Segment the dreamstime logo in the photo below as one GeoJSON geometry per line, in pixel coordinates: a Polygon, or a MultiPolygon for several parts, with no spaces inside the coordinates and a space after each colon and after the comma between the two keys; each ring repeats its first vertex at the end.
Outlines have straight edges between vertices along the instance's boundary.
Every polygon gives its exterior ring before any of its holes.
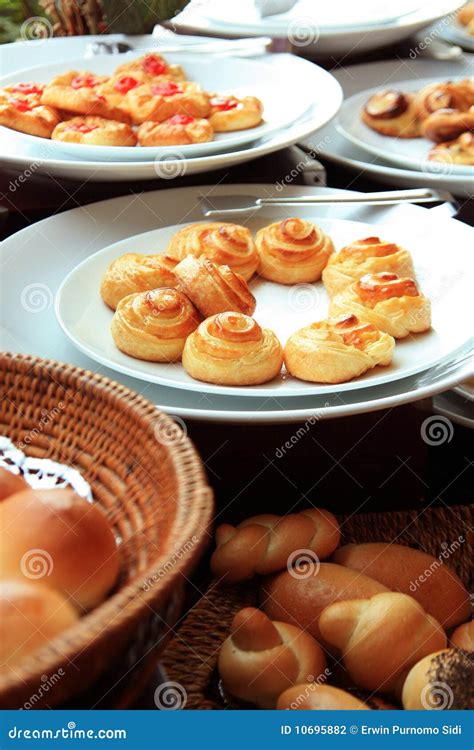
{"type": "Polygon", "coordinates": [[[168,153],[155,159],[154,166],[155,171],[158,177],[162,179],[174,179],[182,176],[186,173],[187,167],[185,155],[180,151],[176,150],[176,151],[168,153]]]}
{"type": "Polygon", "coordinates": [[[53,300],[53,295],[51,290],[46,284],[35,282],[24,287],[21,294],[21,305],[27,312],[36,314],[46,311],[52,306],[53,300]]]}
{"type": "Polygon", "coordinates": [[[447,176],[451,175],[453,171],[454,162],[448,151],[442,151],[442,160],[431,160],[423,159],[420,161],[421,173],[447,176]]]}
{"type": "Polygon", "coordinates": [[[287,560],[287,570],[292,577],[299,580],[308,578],[318,574],[320,567],[320,560],[313,550],[305,549],[300,549],[291,553],[287,560]]]}
{"type": "Polygon", "coordinates": [[[438,415],[435,415],[424,420],[421,426],[421,436],[424,442],[431,446],[436,446],[451,442],[454,434],[454,430],[452,422],[446,417],[438,415]]]}
{"type": "Polygon", "coordinates": [[[187,427],[185,421],[176,416],[169,416],[161,415],[154,423],[154,433],[156,441],[164,446],[181,444],[184,440],[187,434],[187,427]]]}
{"type": "Polygon", "coordinates": [[[301,283],[292,286],[289,290],[287,296],[287,302],[290,309],[296,312],[306,312],[315,308],[318,302],[318,291],[314,285],[307,283],[301,283]]]}
{"type": "Polygon", "coordinates": [[[296,47],[305,47],[317,42],[320,36],[320,32],[319,28],[315,23],[313,19],[308,17],[299,17],[290,22],[287,28],[287,37],[290,44],[296,47]]]}
{"type": "Polygon", "coordinates": [[[163,683],[156,688],[154,695],[154,702],[158,709],[163,710],[179,710],[185,707],[187,700],[187,693],[184,687],[179,683],[173,681],[169,681],[163,683]]]}
{"type": "Polygon", "coordinates": [[[52,557],[45,549],[36,548],[27,551],[22,557],[20,563],[20,570],[25,577],[32,580],[36,580],[45,577],[49,577],[52,573],[54,566],[52,557]]]}
{"type": "Polygon", "coordinates": [[[453,692],[450,686],[443,682],[433,682],[425,685],[421,693],[421,702],[425,710],[449,710],[454,702],[454,697],[453,692]]]}
{"type": "Polygon", "coordinates": [[[33,16],[24,21],[20,29],[20,39],[27,42],[29,41],[33,41],[37,42],[41,40],[44,41],[53,37],[53,27],[51,23],[47,18],[39,16],[33,16]]]}

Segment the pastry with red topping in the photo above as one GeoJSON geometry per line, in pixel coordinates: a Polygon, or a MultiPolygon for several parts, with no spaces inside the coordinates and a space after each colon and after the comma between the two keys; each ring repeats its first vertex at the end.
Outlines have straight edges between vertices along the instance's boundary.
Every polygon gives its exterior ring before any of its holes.
{"type": "Polygon", "coordinates": [[[132,88],[126,95],[124,105],[131,116],[134,124],[141,124],[147,121],[162,122],[177,114],[187,115],[191,117],[200,119],[208,116],[210,110],[209,97],[197,84],[188,82],[178,83],[168,80],[161,80],[154,83],[144,84],[138,87],[132,88]]]}
{"type": "Polygon", "coordinates": [[[186,79],[183,69],[178,65],[168,64],[162,56],[156,53],[149,53],[139,58],[127,63],[117,66],[114,76],[130,75],[134,75],[138,74],[144,76],[149,81],[159,78],[166,78],[178,81],[185,81],[186,79]]]}
{"type": "Polygon", "coordinates": [[[100,90],[101,86],[108,81],[108,77],[86,72],[70,71],[62,75],[58,76],[45,86],[41,99],[42,103],[75,114],[90,115],[123,122],[129,122],[130,118],[127,112],[110,101],[100,90]]]}
{"type": "Polygon", "coordinates": [[[214,131],[208,120],[201,118],[196,118],[186,114],[177,114],[162,122],[146,122],[141,125],[138,130],[138,141],[141,146],[163,146],[186,145],[208,142],[213,139],[214,131]]]}
{"type": "Polygon", "coordinates": [[[241,98],[229,95],[216,95],[211,95],[210,102],[211,111],[209,117],[209,121],[216,132],[226,132],[242,130],[256,127],[262,122],[263,106],[262,102],[257,98],[252,96],[248,96],[241,98]]]}
{"type": "Polygon", "coordinates": [[[3,89],[0,93],[0,124],[16,131],[43,138],[50,138],[54,129],[60,121],[60,115],[54,108],[41,104],[38,96],[11,93],[3,89]]]}
{"type": "Polygon", "coordinates": [[[101,146],[123,146],[128,147],[135,146],[137,142],[136,134],[128,124],[94,116],[74,117],[57,125],[51,135],[52,140],[79,144],[101,146]]]}

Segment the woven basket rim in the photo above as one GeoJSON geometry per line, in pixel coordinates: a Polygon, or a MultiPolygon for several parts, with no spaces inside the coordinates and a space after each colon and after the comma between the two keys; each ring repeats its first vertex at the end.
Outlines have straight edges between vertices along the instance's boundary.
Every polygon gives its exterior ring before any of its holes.
{"type": "MultiPolygon", "coordinates": [[[[54,673],[66,662],[70,661],[96,638],[119,630],[140,611],[145,611],[155,606],[166,596],[181,577],[192,565],[192,558],[184,555],[175,562],[171,571],[167,571],[166,576],[159,576],[153,586],[147,591],[143,588],[144,581],[154,578],[170,555],[170,551],[161,554],[143,570],[136,573],[133,579],[112,594],[90,612],[80,618],[77,623],[23,660],[16,670],[16,675],[1,671],[0,695],[4,694],[17,685],[22,678],[26,681],[47,673],[54,673]]],[[[191,538],[198,538],[192,547],[197,557],[206,545],[213,514],[213,492],[209,486],[201,460],[190,438],[185,434],[180,440],[164,445],[180,483],[176,501],[178,509],[186,500],[186,513],[177,513],[170,534],[177,533],[177,539],[173,540],[178,550],[191,538]],[[186,459],[186,472],[182,471],[183,459],[186,459]],[[193,510],[189,507],[193,503],[193,510]]],[[[61,386],[66,375],[71,386],[71,381],[83,380],[90,388],[107,394],[114,406],[133,411],[147,429],[153,429],[152,425],[158,418],[166,423],[167,434],[183,435],[174,421],[141,395],[109,378],[77,366],[50,359],[8,352],[0,352],[0,368],[14,370],[30,375],[32,369],[38,366],[46,369],[61,386]]]]}

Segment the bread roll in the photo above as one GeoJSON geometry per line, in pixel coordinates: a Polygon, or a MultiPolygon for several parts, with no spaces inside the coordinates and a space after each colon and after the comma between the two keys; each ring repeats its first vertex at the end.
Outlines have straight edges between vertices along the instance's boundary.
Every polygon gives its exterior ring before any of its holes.
{"type": "Polygon", "coordinates": [[[367,543],[365,544],[349,544],[337,550],[333,556],[334,562],[365,574],[381,582],[388,588],[411,596],[422,605],[426,612],[434,617],[446,628],[452,627],[466,620],[470,613],[469,595],[460,579],[448,565],[436,558],[423,552],[403,545],[380,543],[367,543]]]}
{"type": "Polygon", "coordinates": [[[0,578],[18,578],[39,586],[48,585],[69,597],[78,608],[88,610],[99,603],[116,582],[119,570],[119,559],[114,535],[106,517],[97,504],[91,504],[69,489],[35,490],[30,489],[11,496],[0,504],[0,527],[2,531],[2,543],[0,547],[0,578]]]}
{"type": "Polygon", "coordinates": [[[368,706],[356,697],[344,690],[324,684],[320,685],[316,683],[307,683],[293,686],[284,691],[280,696],[275,707],[279,710],[370,710],[368,706]]]}
{"type": "Polygon", "coordinates": [[[402,701],[404,709],[409,710],[474,710],[474,657],[470,654],[453,649],[445,649],[434,653],[430,653],[413,666],[404,681],[402,693],[402,701]]]}
{"type": "Polygon", "coordinates": [[[388,591],[383,584],[362,574],[332,563],[323,563],[316,565],[309,562],[305,571],[303,564],[299,566],[298,574],[286,570],[265,581],[262,590],[263,609],[271,619],[280,620],[297,624],[317,639],[322,639],[318,622],[322,611],[330,604],[350,599],[369,598],[375,594],[388,591]]]}
{"type": "Polygon", "coordinates": [[[450,637],[450,641],[453,646],[468,652],[474,652],[474,619],[457,627],[450,637]]]}
{"type": "Polygon", "coordinates": [[[22,476],[15,474],[4,468],[0,468],[0,501],[3,500],[13,494],[29,488],[29,486],[22,476]]]}

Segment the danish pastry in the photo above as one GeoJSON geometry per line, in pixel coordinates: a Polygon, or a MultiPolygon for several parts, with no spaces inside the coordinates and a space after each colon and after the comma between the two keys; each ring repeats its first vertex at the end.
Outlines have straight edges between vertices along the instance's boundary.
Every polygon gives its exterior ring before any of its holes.
{"type": "Polygon", "coordinates": [[[254,319],[237,312],[224,312],[204,320],[195,332],[190,335],[186,342],[183,353],[183,366],[192,377],[206,382],[234,386],[254,385],[264,383],[272,379],[280,372],[283,359],[282,348],[275,334],[268,329],[262,329],[254,319]]]}
{"type": "Polygon", "coordinates": [[[115,71],[115,76],[142,74],[149,80],[160,78],[168,78],[177,81],[185,81],[185,75],[181,66],[174,64],[168,64],[162,56],[156,53],[149,53],[130,62],[118,66],[115,71]]]}
{"type": "Polygon", "coordinates": [[[451,109],[440,109],[429,115],[423,122],[421,127],[422,135],[430,140],[437,142],[449,141],[459,137],[462,133],[474,130],[474,105],[468,111],[462,111],[451,109]]]}
{"type": "Polygon", "coordinates": [[[138,140],[141,146],[162,146],[185,145],[208,142],[213,140],[214,131],[208,120],[202,118],[198,119],[192,116],[185,114],[177,114],[162,122],[145,122],[139,127],[138,134],[138,140]]]}
{"type": "Polygon", "coordinates": [[[395,344],[394,339],[386,333],[380,331],[371,323],[361,324],[355,315],[351,314],[336,320],[323,320],[301,329],[289,337],[284,350],[285,365],[290,374],[302,380],[321,383],[342,383],[357,377],[378,365],[388,365],[391,361],[395,344]]]}
{"type": "Polygon", "coordinates": [[[72,118],[58,124],[51,135],[51,139],[64,142],[80,144],[121,147],[131,147],[136,145],[137,138],[133,130],[128,124],[93,116],[81,116],[72,118]]]}
{"type": "Polygon", "coordinates": [[[467,111],[470,107],[474,105],[474,78],[469,78],[458,81],[438,82],[430,84],[419,91],[415,96],[414,107],[419,118],[423,120],[431,114],[438,110],[447,108],[462,111],[467,111]]]}
{"type": "Polygon", "coordinates": [[[186,339],[199,325],[199,316],[189,299],[176,289],[165,288],[128,295],[119,302],[111,324],[112,336],[117,347],[126,354],[139,359],[156,362],[172,362],[180,360],[186,339]]]}
{"type": "Polygon", "coordinates": [[[384,90],[371,96],[362,110],[362,119],[365,124],[382,135],[404,138],[413,138],[420,136],[420,125],[414,105],[414,95],[410,93],[404,93],[394,90],[384,90]]]}
{"type": "Polygon", "coordinates": [[[455,140],[437,144],[429,153],[428,159],[432,161],[441,162],[448,164],[453,164],[474,166],[474,133],[465,132],[455,140]]]}
{"type": "Polygon", "coordinates": [[[149,77],[138,71],[132,74],[126,74],[113,76],[97,87],[97,92],[105,97],[107,101],[115,106],[123,106],[126,94],[131,90],[149,82],[149,77]]]}
{"type": "Polygon", "coordinates": [[[373,324],[380,330],[385,332],[396,338],[404,338],[410,333],[418,333],[428,330],[431,326],[431,308],[429,300],[420,292],[415,281],[410,278],[403,278],[393,273],[383,272],[374,274],[367,274],[331,299],[329,307],[329,316],[334,317],[342,315],[355,314],[360,321],[373,324]]]}
{"type": "Polygon", "coordinates": [[[26,96],[8,95],[0,94],[0,124],[16,131],[43,138],[50,138],[53,131],[61,119],[59,113],[50,106],[46,106],[26,96]]]}
{"type": "Polygon", "coordinates": [[[318,226],[299,218],[290,218],[283,221],[273,223],[259,230],[256,236],[256,245],[260,261],[259,270],[260,275],[269,280],[285,284],[295,284],[303,282],[312,282],[318,280],[334,248],[332,241],[318,226]]]}
{"type": "Polygon", "coordinates": [[[215,95],[210,98],[210,112],[209,119],[212,126],[216,132],[222,132],[237,131],[256,127],[262,122],[263,106],[262,102],[256,97],[250,96],[239,98],[232,96],[223,96],[215,95]]]}
{"type": "Polygon", "coordinates": [[[187,115],[196,118],[205,118],[209,113],[209,96],[201,90],[197,84],[184,82],[180,84],[170,80],[163,80],[144,84],[129,90],[124,99],[124,106],[131,116],[135,124],[140,124],[148,121],[161,122],[177,114],[187,115]]]}
{"type": "Polygon", "coordinates": [[[234,272],[239,273],[247,282],[258,268],[258,254],[250,232],[246,227],[234,224],[221,222],[204,222],[187,225],[175,234],[168,247],[167,254],[180,261],[188,255],[198,256],[205,255],[217,265],[228,265],[234,272]]]}
{"type": "Polygon", "coordinates": [[[19,83],[11,84],[0,89],[0,96],[11,96],[9,95],[20,97],[36,104],[40,103],[45,84],[33,82],[21,82],[19,83]]]}
{"type": "Polygon", "coordinates": [[[103,300],[114,311],[121,299],[131,294],[165,287],[172,288],[176,287],[176,278],[173,271],[177,261],[163,255],[146,255],[135,253],[127,253],[112,261],[102,278],[100,288],[100,294],[103,300]]]}
{"type": "Polygon", "coordinates": [[[130,122],[129,115],[120,107],[115,106],[102,94],[97,89],[108,80],[108,76],[99,76],[86,72],[70,71],[55,78],[45,86],[41,99],[42,103],[71,113],[96,116],[123,122],[130,122]]]}
{"type": "Polygon", "coordinates": [[[329,296],[334,296],[367,273],[390,272],[403,276],[414,277],[414,270],[411,257],[407,250],[394,243],[390,243],[382,240],[378,237],[369,237],[354,242],[344,247],[338,252],[330,256],[327,265],[322,274],[323,282],[329,296]]]}
{"type": "Polygon", "coordinates": [[[178,264],[175,269],[175,274],[179,282],[180,289],[185,293],[205,318],[215,314],[228,311],[239,312],[248,315],[252,315],[256,306],[256,301],[243,277],[233,271],[226,265],[218,266],[204,256],[198,258],[189,255],[178,264]]]}

